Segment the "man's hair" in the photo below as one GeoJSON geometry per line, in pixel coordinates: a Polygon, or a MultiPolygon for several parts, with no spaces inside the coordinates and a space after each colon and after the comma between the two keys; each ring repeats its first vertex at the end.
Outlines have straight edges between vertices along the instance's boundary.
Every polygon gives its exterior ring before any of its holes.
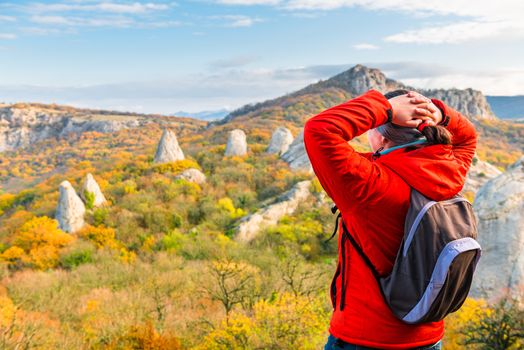
{"type": "Polygon", "coordinates": [[[408,93],[410,91],[403,89],[399,89],[392,91],[388,92],[385,94],[383,95],[388,99],[390,99],[397,96],[403,95],[408,93]]]}

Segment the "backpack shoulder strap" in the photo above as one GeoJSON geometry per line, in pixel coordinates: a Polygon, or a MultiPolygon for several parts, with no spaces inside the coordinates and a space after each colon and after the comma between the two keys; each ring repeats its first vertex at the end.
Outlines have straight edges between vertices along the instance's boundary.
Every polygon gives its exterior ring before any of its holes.
{"type": "Polygon", "coordinates": [[[343,234],[347,236],[347,237],[351,243],[355,248],[359,254],[360,255],[371,270],[375,278],[378,280],[380,279],[380,275],[369,258],[368,257],[364,252],[360,246],[353,237],[342,220],[343,232],[343,234]]]}

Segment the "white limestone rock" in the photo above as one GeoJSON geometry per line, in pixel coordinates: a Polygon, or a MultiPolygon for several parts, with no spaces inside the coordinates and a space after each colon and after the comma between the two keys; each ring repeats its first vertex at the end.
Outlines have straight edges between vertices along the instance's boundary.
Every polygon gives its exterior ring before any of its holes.
{"type": "Polygon", "coordinates": [[[82,189],[80,195],[84,202],[88,202],[85,195],[85,191],[90,192],[94,194],[94,199],[93,206],[98,207],[106,203],[106,199],[101,190],[98,184],[91,173],[88,173],[84,180],[82,185],[82,189]]]}
{"type": "Polygon", "coordinates": [[[194,168],[190,168],[185,170],[180,174],[175,177],[175,179],[179,179],[181,178],[186,180],[190,182],[193,182],[199,185],[200,185],[206,182],[206,175],[199,170],[194,168]]]}
{"type": "Polygon", "coordinates": [[[242,156],[247,154],[247,146],[246,135],[243,130],[235,129],[229,132],[229,137],[227,143],[225,152],[225,156],[242,156]]]}
{"type": "Polygon", "coordinates": [[[290,215],[297,209],[298,205],[306,199],[310,194],[309,188],[312,181],[306,180],[298,183],[290,190],[278,197],[275,203],[267,206],[254,213],[243,218],[237,228],[236,240],[243,242],[248,242],[254,239],[261,229],[268,226],[277,224],[278,220],[285,215],[290,215]]]}
{"type": "Polygon", "coordinates": [[[524,156],[504,173],[486,183],[478,192],[474,204],[475,212],[478,218],[479,235],[478,240],[482,247],[483,252],[473,281],[472,294],[478,297],[484,297],[490,300],[495,300],[508,292],[511,296],[517,298],[522,304],[524,288],[524,156]]]}
{"type": "Polygon", "coordinates": [[[266,152],[272,154],[276,154],[280,155],[286,152],[289,148],[293,141],[293,136],[290,130],[284,127],[278,127],[273,133],[268,147],[266,152]]]}
{"type": "Polygon", "coordinates": [[[159,142],[154,159],[154,163],[165,163],[172,162],[185,159],[184,154],[178,143],[176,136],[173,132],[165,128],[159,142]]]}
{"type": "Polygon", "coordinates": [[[84,220],[85,208],[84,204],[73,188],[69,181],[66,180],[61,183],[59,188],[60,194],[55,217],[58,220],[60,229],[69,233],[73,233],[84,227],[84,220]]]}
{"type": "Polygon", "coordinates": [[[283,154],[282,154],[281,158],[288,163],[292,170],[305,170],[311,173],[314,172],[307,154],[304,143],[304,134],[303,129],[289,147],[289,149],[283,154]]]}
{"type": "Polygon", "coordinates": [[[493,178],[498,176],[503,173],[497,168],[488,162],[482,161],[475,156],[473,163],[468,172],[465,184],[462,192],[472,191],[471,192],[475,193],[487,182],[493,178]]]}

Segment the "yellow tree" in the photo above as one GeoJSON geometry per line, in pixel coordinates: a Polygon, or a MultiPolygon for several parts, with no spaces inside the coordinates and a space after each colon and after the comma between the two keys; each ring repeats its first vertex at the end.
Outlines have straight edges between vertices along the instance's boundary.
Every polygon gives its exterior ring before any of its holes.
{"type": "Polygon", "coordinates": [[[23,262],[27,263],[39,269],[47,269],[55,267],[58,263],[59,255],[59,249],[69,244],[73,239],[73,237],[59,229],[57,220],[45,216],[40,217],[34,217],[22,225],[15,233],[13,241],[13,246],[2,254],[1,258],[11,264],[19,257],[23,262]],[[24,254],[21,256],[22,250],[24,254]]]}

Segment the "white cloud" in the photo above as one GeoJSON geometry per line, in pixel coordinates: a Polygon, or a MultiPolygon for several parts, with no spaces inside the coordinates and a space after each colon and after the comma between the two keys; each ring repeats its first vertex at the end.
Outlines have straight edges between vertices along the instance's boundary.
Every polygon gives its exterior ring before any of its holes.
{"type": "Polygon", "coordinates": [[[229,24],[229,26],[234,27],[248,27],[252,26],[255,20],[249,17],[244,17],[236,19],[234,21],[229,24]]]}
{"type": "Polygon", "coordinates": [[[100,2],[96,4],[81,4],[53,3],[49,4],[43,3],[36,3],[29,5],[26,9],[31,12],[43,13],[48,12],[86,11],[94,12],[94,11],[124,14],[139,14],[148,12],[165,10],[169,9],[169,5],[164,4],[144,3],[137,2],[125,4],[123,3],[100,2]]]}
{"type": "Polygon", "coordinates": [[[263,20],[259,18],[253,18],[249,16],[241,15],[221,15],[219,16],[210,16],[209,18],[213,19],[226,20],[226,22],[225,26],[228,27],[238,28],[239,27],[249,27],[256,23],[261,22],[263,22],[263,20]]]}
{"type": "Polygon", "coordinates": [[[30,19],[32,22],[42,24],[49,24],[68,25],[73,25],[76,23],[75,22],[63,16],[32,16],[30,19]]]}
{"type": "Polygon", "coordinates": [[[24,32],[24,33],[43,36],[54,34],[69,33],[73,33],[74,31],[70,29],[65,30],[61,30],[54,28],[31,27],[24,27],[20,29],[24,32]]]}
{"type": "Polygon", "coordinates": [[[353,48],[357,50],[374,50],[379,49],[379,47],[375,45],[367,43],[361,43],[359,44],[353,45],[353,48]]]}
{"type": "Polygon", "coordinates": [[[98,4],[98,9],[102,11],[112,12],[117,13],[143,13],[148,11],[167,10],[169,6],[162,4],[157,4],[149,3],[143,4],[136,2],[132,4],[105,3],[98,4]]]}
{"type": "Polygon", "coordinates": [[[35,23],[44,24],[54,25],[75,26],[98,27],[114,27],[125,28],[130,27],[136,23],[132,18],[120,17],[91,18],[74,17],[56,16],[32,16],[30,20],[35,23]]]}
{"type": "Polygon", "coordinates": [[[13,40],[17,38],[18,37],[14,34],[10,33],[0,33],[0,40],[13,40]]]}
{"type": "Polygon", "coordinates": [[[16,18],[11,16],[0,15],[0,22],[15,22],[16,20],[16,18]]]}
{"type": "Polygon", "coordinates": [[[219,69],[236,68],[247,65],[256,61],[258,58],[250,55],[244,55],[242,56],[238,56],[225,59],[215,60],[210,63],[210,68],[215,69],[219,69]]]}
{"type": "Polygon", "coordinates": [[[422,17],[426,19],[427,24],[423,27],[392,34],[385,37],[386,42],[423,44],[430,43],[458,43],[481,39],[510,36],[524,39],[524,22],[521,17],[524,12],[524,0],[504,0],[500,1],[486,0],[478,0],[474,2],[470,0],[427,0],[423,1],[409,0],[265,0],[218,0],[217,3],[250,5],[259,4],[273,5],[278,8],[297,13],[334,10],[345,7],[357,7],[367,10],[374,11],[379,10],[392,12],[393,17],[396,13],[409,14],[418,18],[422,17]],[[430,23],[433,15],[450,16],[456,16],[460,19],[445,23],[430,23]]]}
{"type": "Polygon", "coordinates": [[[432,44],[440,44],[447,43],[454,44],[479,39],[493,38],[503,36],[507,37],[524,34],[524,27],[510,22],[494,22],[470,21],[468,22],[463,22],[442,26],[428,27],[417,30],[410,30],[385,37],[384,40],[388,42],[401,43],[432,44]]]}
{"type": "Polygon", "coordinates": [[[276,5],[280,3],[282,1],[278,0],[217,0],[216,2],[220,4],[231,5],[276,5]]]}

